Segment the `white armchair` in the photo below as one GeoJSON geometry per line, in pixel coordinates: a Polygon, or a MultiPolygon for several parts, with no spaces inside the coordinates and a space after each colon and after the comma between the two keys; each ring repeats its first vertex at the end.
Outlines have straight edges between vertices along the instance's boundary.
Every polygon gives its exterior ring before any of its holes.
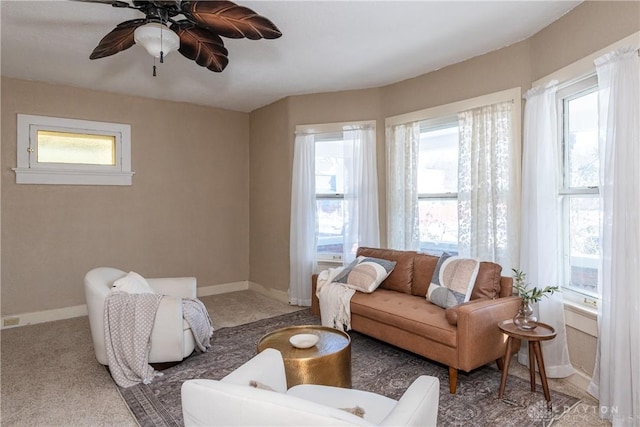
{"type": "Polygon", "coordinates": [[[415,380],[398,401],[371,392],[327,386],[304,384],[295,386],[287,390],[284,364],[280,352],[274,349],[266,349],[220,381],[203,379],[188,380],[182,384],[182,407],[185,426],[330,426],[378,425],[383,426],[436,426],[439,398],[439,380],[435,377],[421,376],[415,380]],[[342,408],[364,408],[364,417],[359,417],[342,408]],[[272,389],[268,390],[249,386],[249,381],[255,381],[272,389]]]}
{"type": "MultiPolygon", "coordinates": [[[[196,279],[191,276],[181,278],[157,278],[145,279],[155,292],[166,295],[160,302],[151,336],[151,346],[149,356],[149,363],[159,363],[180,361],[191,354],[196,346],[194,337],[189,326],[183,318],[181,298],[196,298],[196,279]]],[[[104,339],[104,304],[114,282],[128,274],[118,269],[106,267],[100,267],[89,271],[84,278],[84,287],[91,332],[97,361],[104,365],[108,365],[104,339]]]]}

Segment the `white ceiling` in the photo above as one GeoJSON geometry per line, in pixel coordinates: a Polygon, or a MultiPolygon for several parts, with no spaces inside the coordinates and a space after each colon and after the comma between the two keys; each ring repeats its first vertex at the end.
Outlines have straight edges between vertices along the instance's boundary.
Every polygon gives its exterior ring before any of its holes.
{"type": "Polygon", "coordinates": [[[127,94],[193,103],[247,112],[291,95],[377,87],[420,75],[517,42],[534,34],[576,6],[580,1],[250,1],[236,1],[273,21],[284,35],[274,40],[224,39],[229,52],[229,66],[221,73],[213,73],[175,52],[165,58],[165,64],[158,64],[158,76],[152,77],[153,58],[139,45],[109,57],[91,61],[89,55],[102,37],[122,21],[143,17],[142,13],[131,9],[120,9],[101,4],[72,1],[1,1],[1,76],[41,81],[127,94]]]}

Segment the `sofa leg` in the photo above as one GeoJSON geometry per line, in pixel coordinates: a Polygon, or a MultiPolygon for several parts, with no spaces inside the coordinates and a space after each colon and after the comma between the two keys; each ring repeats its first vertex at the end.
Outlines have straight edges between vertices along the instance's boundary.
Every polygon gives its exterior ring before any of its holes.
{"type": "Polygon", "coordinates": [[[504,358],[502,357],[497,359],[496,358],[496,362],[497,366],[500,371],[503,371],[504,365],[504,358]]]}
{"type": "Polygon", "coordinates": [[[449,368],[449,383],[450,391],[451,395],[456,393],[457,383],[457,375],[458,371],[456,368],[450,367],[449,368]]]}

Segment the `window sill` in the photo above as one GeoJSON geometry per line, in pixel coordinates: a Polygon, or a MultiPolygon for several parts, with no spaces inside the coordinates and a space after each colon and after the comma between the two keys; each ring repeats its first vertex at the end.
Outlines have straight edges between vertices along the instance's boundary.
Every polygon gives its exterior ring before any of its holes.
{"type": "Polygon", "coordinates": [[[318,265],[322,264],[333,265],[337,265],[342,266],[343,264],[342,260],[338,260],[322,259],[318,259],[317,262],[318,265]]]}
{"type": "Polygon", "coordinates": [[[111,172],[89,171],[51,170],[43,170],[19,168],[12,168],[16,175],[16,184],[42,184],[65,185],[103,185],[126,186],[131,186],[134,172],[111,172]]]}

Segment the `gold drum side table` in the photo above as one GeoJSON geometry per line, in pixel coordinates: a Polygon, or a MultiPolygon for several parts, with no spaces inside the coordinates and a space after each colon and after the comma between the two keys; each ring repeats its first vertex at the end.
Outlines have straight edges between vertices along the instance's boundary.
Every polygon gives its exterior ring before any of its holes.
{"type": "Polygon", "coordinates": [[[335,329],[316,325],[286,327],[269,333],[259,339],[256,351],[260,352],[267,348],[274,348],[281,352],[284,362],[288,388],[300,384],[313,384],[334,386],[346,388],[351,388],[351,341],[349,335],[342,331],[335,329]],[[298,334],[314,334],[320,337],[316,345],[306,349],[295,348],[289,341],[290,337],[298,334]]]}

